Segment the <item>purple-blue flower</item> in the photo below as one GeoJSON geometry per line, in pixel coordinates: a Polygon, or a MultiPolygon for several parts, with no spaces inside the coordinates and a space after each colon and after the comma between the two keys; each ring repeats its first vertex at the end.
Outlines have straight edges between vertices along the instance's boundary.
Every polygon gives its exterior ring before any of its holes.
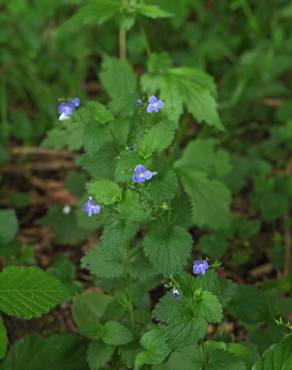
{"type": "Polygon", "coordinates": [[[136,105],[137,107],[141,107],[142,105],[142,100],[141,99],[137,99],[136,101],[136,105]]]}
{"type": "Polygon", "coordinates": [[[80,99],[77,97],[72,98],[74,99],[69,99],[68,102],[69,105],[73,107],[73,109],[77,107],[79,107],[80,103],[80,99]]]}
{"type": "Polygon", "coordinates": [[[147,111],[148,113],[157,112],[163,107],[163,101],[154,96],[151,96],[148,101],[149,103],[147,107],[147,111]]]}
{"type": "Polygon", "coordinates": [[[99,214],[100,212],[101,206],[99,205],[94,201],[92,197],[89,197],[88,201],[84,204],[83,209],[88,215],[90,217],[94,214],[99,214]]]}
{"type": "Polygon", "coordinates": [[[59,120],[64,120],[69,119],[72,114],[74,111],[74,109],[80,105],[80,100],[78,97],[74,97],[76,98],[70,99],[69,98],[67,103],[63,102],[58,106],[57,111],[59,115],[59,120]]]}
{"type": "Polygon", "coordinates": [[[172,295],[173,296],[177,299],[181,298],[180,297],[180,292],[176,289],[174,289],[176,288],[172,289],[171,293],[172,295]]]}
{"type": "Polygon", "coordinates": [[[196,275],[200,275],[198,274],[204,275],[209,266],[207,261],[205,260],[195,260],[193,266],[193,273],[196,275]]]}
{"type": "Polygon", "coordinates": [[[62,102],[58,107],[57,111],[59,115],[59,120],[62,120],[69,119],[69,118],[73,112],[74,108],[69,105],[69,104],[62,102]]]}
{"type": "Polygon", "coordinates": [[[132,176],[133,182],[138,183],[144,183],[144,182],[149,180],[153,177],[153,173],[145,168],[143,165],[140,164],[135,167],[135,174],[132,176]]]}

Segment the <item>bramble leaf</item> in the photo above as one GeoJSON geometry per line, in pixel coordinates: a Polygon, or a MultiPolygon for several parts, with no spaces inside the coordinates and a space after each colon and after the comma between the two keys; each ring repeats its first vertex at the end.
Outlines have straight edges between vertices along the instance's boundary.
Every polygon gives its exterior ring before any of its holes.
{"type": "Polygon", "coordinates": [[[6,267],[0,274],[0,310],[9,315],[12,315],[21,318],[29,319],[34,317],[38,317],[47,312],[68,297],[68,289],[54,277],[38,268],[34,267],[23,268],[11,266],[12,267],[6,267]]]}

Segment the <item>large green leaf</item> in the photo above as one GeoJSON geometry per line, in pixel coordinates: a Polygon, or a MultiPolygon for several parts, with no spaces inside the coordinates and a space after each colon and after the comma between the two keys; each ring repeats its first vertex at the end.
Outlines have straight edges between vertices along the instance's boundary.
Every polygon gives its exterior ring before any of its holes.
{"type": "Polygon", "coordinates": [[[86,344],[79,337],[72,335],[54,335],[47,338],[43,338],[37,334],[33,334],[24,337],[15,343],[3,362],[0,365],[0,370],[84,370],[88,370],[85,358],[86,348],[86,344]]]}
{"type": "Polygon", "coordinates": [[[195,224],[199,226],[208,226],[214,229],[223,229],[228,227],[230,220],[229,206],[231,198],[230,193],[222,181],[208,179],[205,173],[196,171],[191,172],[187,171],[180,171],[183,185],[192,202],[193,210],[192,219],[195,224]]]}
{"type": "Polygon", "coordinates": [[[262,358],[258,361],[252,369],[255,370],[292,370],[292,335],[290,334],[279,343],[272,345],[269,349],[265,351],[262,358]]]}
{"type": "Polygon", "coordinates": [[[34,267],[23,268],[11,266],[4,269],[4,270],[0,275],[0,310],[7,314],[22,318],[28,319],[39,316],[47,312],[68,297],[68,289],[54,277],[38,268],[34,267]]]}
{"type": "Polygon", "coordinates": [[[183,112],[184,105],[190,113],[196,118],[198,122],[204,121],[208,124],[216,127],[222,129],[223,127],[217,111],[217,103],[214,96],[216,92],[215,86],[210,76],[204,72],[194,68],[181,67],[177,68],[161,68],[161,64],[169,65],[169,62],[163,53],[162,55],[152,55],[149,61],[148,66],[149,73],[142,76],[142,86],[144,91],[150,94],[155,93],[158,89],[160,93],[160,98],[164,100],[164,108],[170,119],[177,121],[183,112]]]}
{"type": "Polygon", "coordinates": [[[18,231],[18,221],[14,210],[12,209],[9,209],[5,210],[0,210],[0,243],[4,244],[8,243],[14,239],[18,231]]]}
{"type": "Polygon", "coordinates": [[[96,180],[88,183],[87,183],[86,187],[90,195],[94,198],[97,203],[100,203],[104,205],[109,205],[121,200],[122,194],[122,192],[118,185],[111,181],[107,180],[96,180]]]}
{"type": "Polygon", "coordinates": [[[162,330],[158,329],[154,329],[145,333],[142,337],[140,341],[140,345],[145,349],[144,351],[139,353],[136,357],[135,364],[135,369],[139,369],[145,364],[156,364],[162,362],[169,353],[170,349],[166,342],[166,338],[162,330]]]}
{"type": "Polygon", "coordinates": [[[102,333],[101,338],[106,344],[113,345],[124,345],[130,342],[134,339],[132,332],[126,327],[118,322],[112,321],[107,321],[104,326],[102,333]]]}
{"type": "Polygon", "coordinates": [[[157,271],[167,276],[174,274],[182,270],[190,256],[192,245],[192,238],[189,232],[184,228],[177,226],[171,226],[163,228],[160,226],[155,226],[146,236],[143,241],[144,250],[146,255],[157,271]]]}

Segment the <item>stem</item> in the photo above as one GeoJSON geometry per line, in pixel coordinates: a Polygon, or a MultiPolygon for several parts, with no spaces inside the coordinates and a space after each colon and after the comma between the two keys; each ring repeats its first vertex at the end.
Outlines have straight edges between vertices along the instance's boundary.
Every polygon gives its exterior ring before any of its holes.
{"type": "Polygon", "coordinates": [[[203,354],[203,361],[202,370],[206,370],[208,365],[208,357],[205,345],[205,344],[202,340],[201,346],[203,354]]]}
{"type": "MultiPolygon", "coordinates": [[[[126,31],[120,25],[119,36],[119,55],[121,60],[126,60],[127,58],[127,54],[126,35],[126,31]]],[[[122,0],[122,7],[126,8],[128,4],[128,0],[122,0]]]]}
{"type": "Polygon", "coordinates": [[[284,274],[285,276],[289,274],[290,273],[292,269],[291,264],[292,266],[292,250],[291,252],[292,246],[291,233],[290,229],[289,220],[289,214],[288,212],[284,214],[283,219],[284,239],[285,251],[285,255],[284,274]]]}

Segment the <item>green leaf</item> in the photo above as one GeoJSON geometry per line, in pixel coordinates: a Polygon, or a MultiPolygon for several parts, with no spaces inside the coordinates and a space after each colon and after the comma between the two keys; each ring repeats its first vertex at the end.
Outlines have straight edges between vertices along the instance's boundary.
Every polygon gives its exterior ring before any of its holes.
{"type": "Polygon", "coordinates": [[[145,16],[149,18],[155,19],[160,18],[170,17],[173,15],[172,14],[168,12],[163,10],[157,6],[155,5],[137,4],[136,3],[134,7],[136,11],[136,13],[137,13],[145,16]]]}
{"type": "Polygon", "coordinates": [[[123,182],[127,183],[132,182],[132,176],[137,163],[141,163],[142,159],[137,152],[128,152],[128,151],[121,154],[117,161],[115,173],[115,181],[119,182],[123,182]]]}
{"type": "Polygon", "coordinates": [[[88,370],[85,357],[86,345],[79,336],[71,335],[54,335],[47,338],[43,338],[38,334],[32,334],[22,338],[16,342],[0,366],[2,370],[52,370],[88,370]]]}
{"type": "Polygon", "coordinates": [[[82,267],[89,269],[91,273],[99,277],[112,278],[120,276],[124,273],[125,269],[125,265],[124,260],[125,250],[123,246],[119,247],[115,245],[111,248],[107,245],[101,244],[89,251],[82,259],[82,267]]]}
{"type": "Polygon", "coordinates": [[[132,333],[128,328],[121,324],[117,322],[113,321],[108,321],[104,326],[101,338],[106,344],[118,346],[119,345],[124,345],[132,341],[134,338],[132,333]]]}
{"type": "Polygon", "coordinates": [[[193,344],[189,346],[177,349],[172,353],[167,363],[167,370],[175,370],[179,369],[188,370],[199,370],[202,368],[203,360],[203,356],[199,346],[197,344],[193,344]]]}
{"type": "Polygon", "coordinates": [[[192,219],[195,224],[199,226],[208,226],[214,229],[224,229],[228,227],[230,220],[229,206],[231,198],[229,191],[223,183],[217,180],[209,180],[205,174],[201,172],[197,172],[181,172],[181,177],[183,185],[192,202],[193,210],[192,219]]]}
{"type": "Polygon", "coordinates": [[[279,343],[272,345],[269,349],[264,352],[263,356],[254,366],[251,370],[266,370],[270,369],[275,370],[292,370],[292,335],[290,334],[279,343]]]}
{"type": "Polygon", "coordinates": [[[98,328],[99,321],[105,312],[107,307],[112,300],[112,297],[104,294],[100,292],[93,292],[85,292],[75,297],[73,302],[72,311],[73,317],[78,327],[81,334],[88,336],[95,335],[98,328]]]}
{"type": "Polygon", "coordinates": [[[5,355],[7,350],[8,342],[7,334],[5,326],[1,315],[0,317],[0,359],[2,359],[5,355]]]}
{"type": "Polygon", "coordinates": [[[156,274],[155,273],[155,272],[150,264],[148,260],[145,256],[142,249],[139,247],[137,247],[130,250],[128,261],[126,268],[127,272],[136,279],[143,280],[145,280],[150,277],[156,274]]]}
{"type": "Polygon", "coordinates": [[[213,139],[197,139],[190,142],[184,150],[182,155],[180,159],[175,163],[175,168],[180,169],[186,172],[190,172],[195,171],[203,172],[207,174],[211,177],[222,178],[226,176],[231,170],[231,166],[229,160],[229,156],[227,152],[221,149],[216,149],[217,141],[213,139]]]}
{"type": "Polygon", "coordinates": [[[135,236],[139,229],[139,224],[127,219],[115,218],[111,217],[111,222],[106,223],[103,232],[102,237],[102,241],[103,245],[110,247],[115,246],[119,246],[122,244],[127,242],[135,236]]]}
{"type": "Polygon", "coordinates": [[[157,364],[163,361],[169,353],[170,349],[166,342],[166,338],[161,329],[154,329],[145,333],[142,337],[140,341],[140,345],[145,349],[144,351],[139,353],[136,357],[135,364],[135,369],[139,369],[145,364],[157,364]]]}
{"type": "Polygon", "coordinates": [[[145,207],[145,209],[142,202],[141,204],[140,195],[130,190],[127,190],[125,194],[125,198],[122,202],[118,204],[117,209],[123,219],[127,219],[131,221],[139,223],[144,222],[148,220],[150,216],[149,210],[145,207]]]}
{"type": "Polygon", "coordinates": [[[89,346],[88,348],[87,355],[87,360],[91,370],[97,370],[104,367],[110,360],[114,352],[114,347],[106,344],[101,341],[92,341],[89,346]]]}
{"type": "Polygon", "coordinates": [[[1,210],[0,213],[0,243],[1,243],[5,244],[10,242],[16,237],[18,230],[18,221],[16,215],[15,210],[11,209],[6,209],[8,210],[1,210]]]}
{"type": "Polygon", "coordinates": [[[203,235],[199,240],[200,249],[203,254],[206,255],[214,260],[218,260],[219,259],[223,256],[225,252],[228,247],[228,243],[227,240],[217,233],[209,235],[203,235]]]}
{"type": "Polygon", "coordinates": [[[94,198],[97,203],[100,203],[104,205],[110,205],[115,203],[121,200],[122,198],[122,192],[119,186],[113,182],[108,180],[95,180],[86,184],[86,187],[89,194],[94,198]]]}
{"type": "MultiPolygon", "coordinates": [[[[149,185],[149,189],[144,190],[155,203],[161,203],[169,200],[175,197],[177,193],[179,187],[178,180],[177,176],[175,172],[170,169],[162,178],[159,173],[152,179],[149,185]]],[[[172,213],[176,211],[175,209],[172,213]]]]}
{"type": "Polygon", "coordinates": [[[170,226],[163,228],[160,226],[156,226],[147,234],[143,241],[144,250],[145,254],[149,259],[152,264],[158,271],[166,276],[182,271],[183,268],[186,264],[191,252],[192,244],[192,238],[187,230],[179,226],[170,226]]]}
{"type": "Polygon", "coordinates": [[[101,25],[107,21],[120,11],[121,3],[115,0],[90,0],[87,4],[83,5],[77,13],[71,18],[66,22],[68,26],[73,26],[88,25],[94,24],[101,25]]]}
{"type": "Polygon", "coordinates": [[[121,113],[125,111],[127,115],[134,112],[135,106],[135,94],[137,83],[137,79],[135,74],[132,68],[128,62],[123,60],[119,60],[115,58],[105,57],[102,63],[102,70],[100,74],[100,79],[104,88],[111,99],[112,100],[110,104],[111,110],[116,113],[121,113]]]}
{"type": "MultiPolygon", "coordinates": [[[[192,308],[195,314],[196,314],[200,317],[202,317],[209,323],[218,323],[222,320],[223,316],[222,307],[218,299],[215,295],[208,291],[202,291],[196,298],[196,295],[192,303],[192,308]]],[[[199,290],[195,292],[195,293],[199,291],[199,290]]]]}
{"type": "Polygon", "coordinates": [[[148,65],[149,73],[142,76],[142,87],[144,91],[150,94],[155,93],[158,89],[160,93],[160,98],[164,100],[164,109],[170,119],[177,121],[183,112],[183,107],[186,106],[187,110],[196,118],[199,123],[203,121],[212,126],[223,129],[217,110],[217,104],[214,96],[216,92],[215,86],[211,77],[207,74],[197,69],[184,67],[160,69],[159,63],[161,58],[164,60],[164,55],[155,55],[150,58],[148,65]]]}
{"type": "Polygon", "coordinates": [[[246,370],[246,366],[245,365],[239,357],[230,352],[215,348],[208,348],[208,363],[206,369],[207,370],[246,370]]]}
{"type": "Polygon", "coordinates": [[[268,309],[269,309],[267,300],[264,294],[258,289],[254,286],[250,285],[238,285],[236,291],[230,304],[228,308],[231,314],[243,322],[252,324],[258,322],[270,317],[268,309]]]}
{"type": "Polygon", "coordinates": [[[173,141],[176,127],[172,122],[160,122],[155,126],[150,129],[143,138],[141,142],[138,146],[138,150],[142,157],[146,159],[151,157],[155,153],[159,153],[166,149],[171,143],[173,141]]]}
{"type": "Polygon", "coordinates": [[[68,289],[56,279],[49,274],[36,267],[21,268],[12,266],[4,269],[2,273],[0,273],[0,310],[9,315],[12,315],[21,318],[29,319],[34,317],[38,317],[47,312],[68,297],[68,289]]]}

